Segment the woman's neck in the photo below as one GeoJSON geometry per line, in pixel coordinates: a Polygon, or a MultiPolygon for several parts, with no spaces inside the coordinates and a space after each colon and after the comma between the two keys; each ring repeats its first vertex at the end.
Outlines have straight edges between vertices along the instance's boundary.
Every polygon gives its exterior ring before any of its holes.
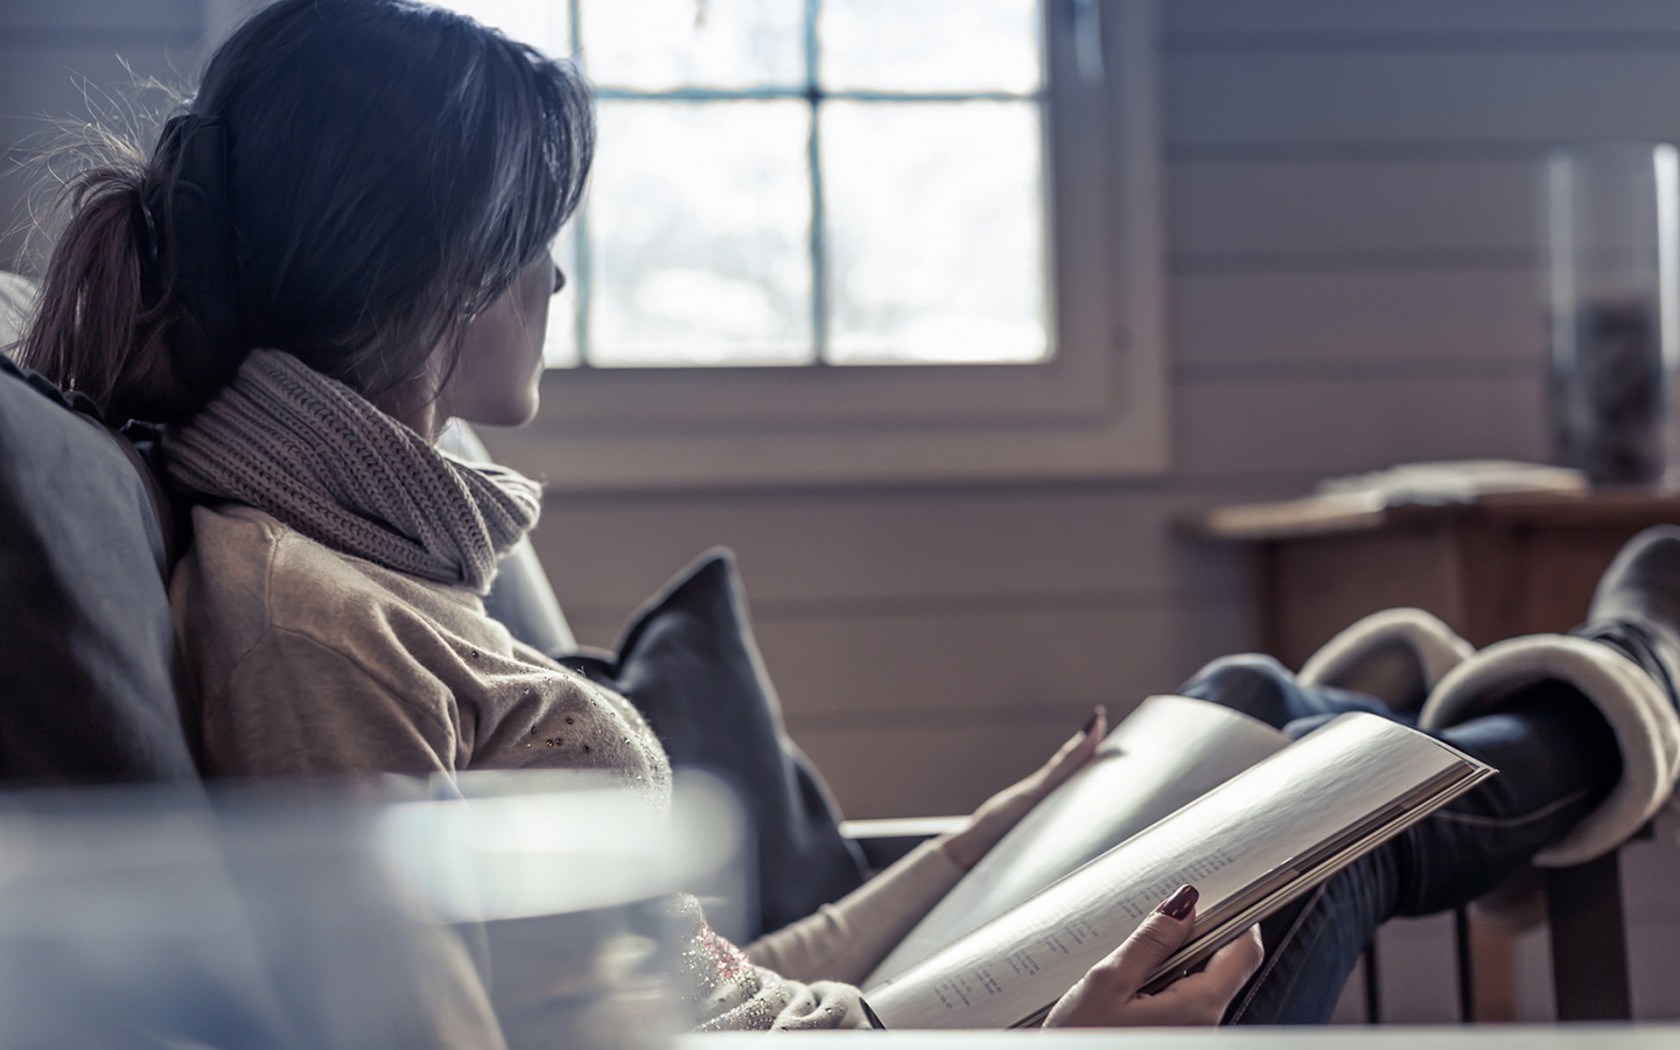
{"type": "Polygon", "coordinates": [[[435,444],[449,418],[428,375],[424,374],[372,400],[373,404],[388,415],[412,429],[429,443],[435,444]]]}

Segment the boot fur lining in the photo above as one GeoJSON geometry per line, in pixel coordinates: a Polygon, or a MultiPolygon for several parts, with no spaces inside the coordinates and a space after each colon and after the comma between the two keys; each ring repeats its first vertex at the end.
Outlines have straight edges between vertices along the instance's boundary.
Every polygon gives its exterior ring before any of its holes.
{"type": "Polygon", "coordinates": [[[1439,730],[1484,713],[1520,687],[1551,677],[1571,684],[1589,699],[1611,725],[1623,757],[1623,778],[1599,807],[1575,826],[1562,840],[1536,855],[1536,865],[1556,868],[1583,863],[1616,848],[1653,815],[1671,795],[1680,765],[1680,718],[1663,690],[1636,664],[1602,644],[1562,635],[1536,635],[1509,640],[1489,647],[1448,673],[1428,698],[1419,719],[1422,727],[1439,730]]]}
{"type": "Polygon", "coordinates": [[[1395,608],[1366,616],[1334,636],[1305,663],[1296,679],[1303,685],[1353,688],[1375,696],[1397,710],[1417,710],[1427,694],[1451,670],[1473,654],[1473,648],[1435,616],[1416,608],[1395,608]],[[1412,696],[1382,695],[1400,691],[1377,686],[1362,673],[1379,655],[1397,652],[1407,653],[1415,661],[1423,692],[1412,696]]]}

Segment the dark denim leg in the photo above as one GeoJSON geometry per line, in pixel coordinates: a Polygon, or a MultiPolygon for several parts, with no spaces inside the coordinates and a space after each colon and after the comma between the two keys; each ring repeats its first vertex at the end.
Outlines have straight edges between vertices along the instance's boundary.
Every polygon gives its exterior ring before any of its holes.
{"type": "Polygon", "coordinates": [[[1285,667],[1272,657],[1255,653],[1225,657],[1211,662],[1179,690],[1180,695],[1213,702],[1248,715],[1280,729],[1297,720],[1352,711],[1370,711],[1398,721],[1410,721],[1374,698],[1345,690],[1302,687],[1285,667]]]}
{"type": "Polygon", "coordinates": [[[1320,1024],[1329,1018],[1345,980],[1377,926],[1392,915],[1426,915],[1465,903],[1490,890],[1588,812],[1620,777],[1620,754],[1609,728],[1577,691],[1551,681],[1526,689],[1499,713],[1474,719],[1436,735],[1499,769],[1501,774],[1354,864],[1262,925],[1268,958],[1257,977],[1233,1005],[1226,1020],[1235,1024],[1320,1024]]]}

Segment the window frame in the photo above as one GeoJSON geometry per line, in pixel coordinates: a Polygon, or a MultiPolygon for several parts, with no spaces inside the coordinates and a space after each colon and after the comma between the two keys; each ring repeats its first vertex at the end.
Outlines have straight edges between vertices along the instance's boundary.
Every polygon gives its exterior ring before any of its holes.
{"type": "MultiPolygon", "coordinates": [[[[551,492],[616,492],[954,482],[997,482],[1151,475],[1170,466],[1158,77],[1158,0],[1044,0],[1047,269],[1052,357],[1038,364],[549,369],[541,379],[542,411],[527,428],[479,428],[498,460],[545,480],[551,492]],[[1080,55],[1080,32],[1099,31],[1101,75],[1092,75],[1090,55],[1080,55]]],[[[225,20],[208,28],[207,41],[225,35],[238,0],[206,0],[225,20]]]]}

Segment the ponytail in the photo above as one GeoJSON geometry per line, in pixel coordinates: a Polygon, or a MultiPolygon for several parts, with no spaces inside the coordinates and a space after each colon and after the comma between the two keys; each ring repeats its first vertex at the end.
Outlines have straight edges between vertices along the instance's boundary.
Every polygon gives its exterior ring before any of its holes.
{"type": "Polygon", "coordinates": [[[133,418],[172,424],[191,417],[231,376],[244,355],[229,288],[235,268],[225,198],[225,148],[219,123],[185,115],[169,121],[149,162],[140,163],[138,151],[120,145],[105,162],[70,179],[55,202],[71,214],[48,263],[34,318],[18,348],[19,363],[42,372],[62,387],[88,395],[114,423],[133,418]]]}

